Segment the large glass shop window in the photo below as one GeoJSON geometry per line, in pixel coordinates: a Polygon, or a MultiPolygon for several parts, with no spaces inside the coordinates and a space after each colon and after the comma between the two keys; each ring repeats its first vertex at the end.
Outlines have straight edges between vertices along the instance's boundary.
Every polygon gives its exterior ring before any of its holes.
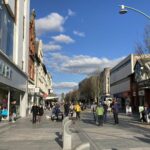
{"type": "Polygon", "coordinates": [[[14,25],[14,21],[13,19],[8,12],[8,10],[7,10],[5,5],[4,4],[3,0],[0,0],[0,50],[3,51],[11,60],[13,57],[13,37],[14,25]]]}

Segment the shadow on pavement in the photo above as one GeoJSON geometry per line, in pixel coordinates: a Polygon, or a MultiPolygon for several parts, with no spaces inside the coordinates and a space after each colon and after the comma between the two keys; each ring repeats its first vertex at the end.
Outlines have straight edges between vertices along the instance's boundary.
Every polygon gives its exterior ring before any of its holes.
{"type": "Polygon", "coordinates": [[[95,121],[90,119],[82,119],[83,122],[86,123],[94,125],[96,125],[95,121]]]}
{"type": "Polygon", "coordinates": [[[135,135],[135,138],[141,141],[149,144],[150,142],[150,136],[146,135],[145,135],[144,139],[143,137],[136,137],[135,135]],[[148,137],[147,138],[147,136],[148,136],[148,137]]]}
{"type": "Polygon", "coordinates": [[[55,139],[56,143],[57,142],[61,148],[63,148],[62,133],[61,135],[60,132],[57,132],[55,133],[57,137],[55,139]]]}

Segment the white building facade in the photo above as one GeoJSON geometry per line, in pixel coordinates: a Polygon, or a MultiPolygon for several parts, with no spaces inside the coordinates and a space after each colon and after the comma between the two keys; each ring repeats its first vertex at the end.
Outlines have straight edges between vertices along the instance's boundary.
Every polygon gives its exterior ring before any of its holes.
{"type": "Polygon", "coordinates": [[[37,60],[35,65],[36,69],[35,80],[36,83],[35,84],[37,88],[38,90],[39,88],[37,95],[37,103],[39,103],[43,104],[44,102],[44,98],[49,95],[50,88],[51,90],[52,88],[52,78],[50,74],[49,74],[45,65],[43,62],[43,44],[41,40],[40,40],[36,42],[36,56],[37,56],[36,60],[37,60]]]}
{"type": "Polygon", "coordinates": [[[36,41],[34,60],[34,78],[33,83],[32,85],[30,81],[28,84],[29,92],[30,97],[29,95],[28,100],[28,113],[30,114],[31,111],[30,111],[33,104],[34,103],[38,104],[36,105],[42,104],[43,106],[45,97],[49,95],[49,92],[52,88],[52,78],[50,74],[48,72],[45,65],[44,66],[43,59],[43,48],[42,46],[43,44],[41,40],[38,41],[36,41]]]}
{"type": "Polygon", "coordinates": [[[28,75],[28,58],[29,36],[29,16],[30,4],[30,0],[18,0],[20,1],[12,0],[0,0],[0,105],[8,109],[8,120],[9,118],[9,111],[11,106],[11,102],[15,100],[16,101],[17,111],[17,115],[23,117],[27,116],[26,115],[27,105],[27,97],[28,93],[27,88],[28,78],[27,73],[28,75]]]}

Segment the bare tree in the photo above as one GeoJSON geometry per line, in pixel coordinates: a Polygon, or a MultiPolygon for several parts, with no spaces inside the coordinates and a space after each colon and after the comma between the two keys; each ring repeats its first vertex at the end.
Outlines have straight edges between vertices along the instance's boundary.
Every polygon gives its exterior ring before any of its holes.
{"type": "Polygon", "coordinates": [[[150,78],[150,71],[147,67],[145,63],[145,60],[150,58],[150,25],[149,25],[145,27],[144,34],[144,44],[143,44],[140,43],[136,44],[136,54],[138,54],[138,55],[143,67],[143,69],[147,76],[150,78]],[[148,55],[149,53],[149,57],[148,55]]]}
{"type": "Polygon", "coordinates": [[[145,48],[145,53],[149,53],[150,55],[150,25],[147,25],[145,28],[144,38],[145,48]]]}

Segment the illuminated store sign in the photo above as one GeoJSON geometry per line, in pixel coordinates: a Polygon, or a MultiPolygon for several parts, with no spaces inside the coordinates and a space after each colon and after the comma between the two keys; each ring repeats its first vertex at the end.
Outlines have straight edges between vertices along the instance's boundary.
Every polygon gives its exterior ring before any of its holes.
{"type": "Polygon", "coordinates": [[[0,61],[0,75],[9,79],[12,79],[12,71],[10,67],[4,62],[1,60],[0,61]]]}

